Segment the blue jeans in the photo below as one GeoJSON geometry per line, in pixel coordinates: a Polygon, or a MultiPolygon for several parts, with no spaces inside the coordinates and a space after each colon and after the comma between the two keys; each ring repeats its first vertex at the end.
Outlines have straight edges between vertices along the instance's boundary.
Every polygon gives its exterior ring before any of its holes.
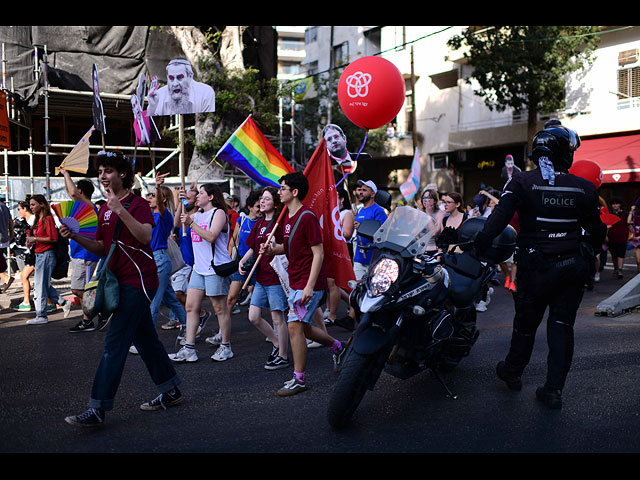
{"type": "Polygon", "coordinates": [[[56,257],[53,248],[42,253],[36,253],[34,292],[34,303],[37,317],[47,318],[47,310],[48,298],[59,304],[62,299],[56,289],[51,284],[51,276],[56,264],[56,257]]]}
{"type": "Polygon", "coordinates": [[[164,393],[179,385],[180,381],[164,347],[160,341],[152,321],[148,300],[143,290],[128,285],[120,284],[120,304],[113,314],[105,340],[103,355],[95,375],[89,405],[93,408],[112,409],[130,347],[132,343],[136,348],[159,392],[164,393]]]}
{"type": "Polygon", "coordinates": [[[157,318],[161,303],[163,303],[179,321],[182,325],[186,325],[186,312],[183,306],[178,299],[171,285],[171,271],[172,269],[171,260],[165,248],[154,251],[154,255],[158,271],[159,286],[151,304],[151,313],[154,327],[157,325],[157,318]]]}

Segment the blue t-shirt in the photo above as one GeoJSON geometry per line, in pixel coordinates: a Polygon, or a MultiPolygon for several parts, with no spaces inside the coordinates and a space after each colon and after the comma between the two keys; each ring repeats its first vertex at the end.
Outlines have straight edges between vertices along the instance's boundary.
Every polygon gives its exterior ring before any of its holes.
{"type": "Polygon", "coordinates": [[[180,227],[179,236],[179,244],[183,259],[186,265],[193,266],[194,262],[194,258],[193,247],[191,239],[191,228],[186,225],[185,231],[185,235],[182,234],[183,230],[181,229],[184,227],[180,227]]]}
{"type": "Polygon", "coordinates": [[[155,224],[152,231],[151,249],[154,251],[167,248],[167,240],[173,229],[173,217],[170,211],[167,208],[162,216],[158,213],[153,212],[153,216],[155,224]]]}
{"type": "MultiPolygon", "coordinates": [[[[82,247],[74,240],[70,238],[69,243],[69,254],[71,258],[81,259],[89,261],[93,261],[97,262],[100,258],[100,256],[94,254],[82,247]]],[[[91,204],[97,215],[98,210],[94,204],[91,204]]]]}
{"type": "MultiPolygon", "coordinates": [[[[369,219],[378,220],[381,224],[385,222],[387,218],[387,214],[383,208],[374,202],[373,204],[365,208],[364,207],[359,210],[355,217],[356,222],[360,223],[364,220],[369,219]]],[[[354,262],[360,263],[364,265],[368,265],[373,257],[373,250],[362,250],[358,247],[370,245],[371,241],[358,235],[356,239],[357,242],[355,246],[354,262]]]]}
{"type": "Polygon", "coordinates": [[[237,242],[239,259],[242,258],[248,250],[250,248],[246,245],[246,241],[253,227],[257,221],[260,217],[252,220],[247,216],[243,216],[240,222],[240,230],[239,237],[237,242]]]}

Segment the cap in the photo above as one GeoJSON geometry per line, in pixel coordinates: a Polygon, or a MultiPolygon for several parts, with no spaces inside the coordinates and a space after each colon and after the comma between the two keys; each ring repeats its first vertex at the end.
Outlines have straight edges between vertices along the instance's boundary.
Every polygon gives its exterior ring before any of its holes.
{"type": "Polygon", "coordinates": [[[377,193],[377,188],[374,182],[370,180],[365,181],[361,180],[357,180],[357,185],[364,185],[370,188],[374,193],[374,194],[377,193]]]}

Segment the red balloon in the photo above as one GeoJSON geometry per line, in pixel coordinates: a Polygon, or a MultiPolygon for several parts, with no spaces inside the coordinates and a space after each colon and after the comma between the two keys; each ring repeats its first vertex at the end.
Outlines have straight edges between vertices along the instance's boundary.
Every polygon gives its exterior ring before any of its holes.
{"type": "Polygon", "coordinates": [[[338,98],[340,106],[347,117],[356,125],[368,130],[378,128],[387,124],[397,115],[405,100],[405,82],[399,70],[390,62],[382,57],[374,56],[366,56],[358,59],[348,65],[341,75],[338,86],[338,98]]]}
{"type": "Polygon", "coordinates": [[[581,160],[573,162],[572,166],[569,170],[569,173],[573,174],[580,177],[584,178],[592,182],[596,187],[596,189],[600,187],[602,183],[603,179],[603,174],[601,169],[598,164],[590,160],[581,160]]]}

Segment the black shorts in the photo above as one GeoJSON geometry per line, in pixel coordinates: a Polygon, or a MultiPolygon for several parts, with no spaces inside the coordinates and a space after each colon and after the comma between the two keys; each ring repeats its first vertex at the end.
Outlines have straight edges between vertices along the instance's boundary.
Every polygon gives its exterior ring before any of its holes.
{"type": "Polygon", "coordinates": [[[608,246],[610,252],[612,257],[615,258],[624,258],[626,253],[626,243],[610,243],[608,246]]]}

